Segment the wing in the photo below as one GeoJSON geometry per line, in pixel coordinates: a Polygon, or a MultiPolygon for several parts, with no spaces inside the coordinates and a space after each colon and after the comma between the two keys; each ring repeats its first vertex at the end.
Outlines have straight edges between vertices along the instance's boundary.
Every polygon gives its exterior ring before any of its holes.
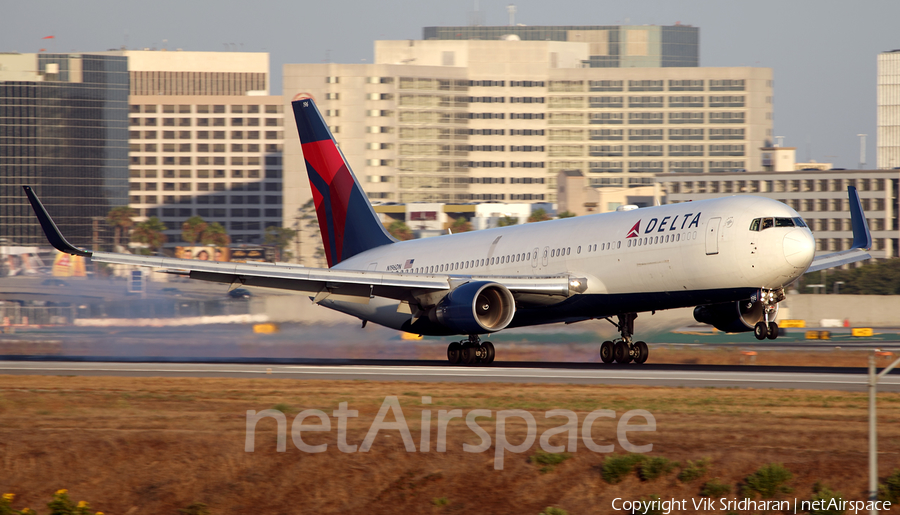
{"type": "Polygon", "coordinates": [[[853,238],[853,242],[850,249],[843,251],[816,256],[808,269],[807,273],[835,267],[854,262],[870,259],[871,255],[867,252],[872,248],[872,237],[862,209],[858,193],[855,187],[849,186],[848,191],[853,238]]]}
{"type": "Polygon", "coordinates": [[[193,279],[229,284],[234,288],[242,286],[254,286],[299,292],[314,295],[317,302],[327,299],[366,303],[374,296],[385,297],[416,305],[430,304],[461,284],[475,280],[489,280],[503,285],[513,293],[524,297],[563,298],[586,291],[586,280],[565,275],[553,276],[511,277],[434,274],[411,274],[339,269],[332,268],[326,269],[266,263],[242,263],[214,262],[163,257],[88,251],[74,247],[63,236],[31,188],[24,185],[26,194],[50,243],[61,252],[88,257],[97,262],[158,268],[162,272],[188,276],[193,279]]]}

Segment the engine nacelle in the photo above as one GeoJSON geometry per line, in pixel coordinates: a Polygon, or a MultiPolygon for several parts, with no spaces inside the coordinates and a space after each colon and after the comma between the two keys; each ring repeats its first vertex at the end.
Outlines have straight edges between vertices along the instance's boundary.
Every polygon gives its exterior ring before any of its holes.
{"type": "MultiPolygon", "coordinates": [[[[747,299],[742,301],[698,306],[694,308],[693,317],[699,322],[709,324],[724,332],[741,332],[752,331],[757,322],[764,320],[765,306],[762,302],[747,299]]],[[[777,303],[770,315],[770,320],[774,320],[777,309],[777,303]]]]}
{"type": "Polygon", "coordinates": [[[430,319],[447,327],[459,334],[482,334],[501,330],[508,326],[512,320],[515,313],[515,303],[512,293],[504,286],[495,282],[483,281],[465,283],[453,290],[443,298],[429,315],[430,319]]]}

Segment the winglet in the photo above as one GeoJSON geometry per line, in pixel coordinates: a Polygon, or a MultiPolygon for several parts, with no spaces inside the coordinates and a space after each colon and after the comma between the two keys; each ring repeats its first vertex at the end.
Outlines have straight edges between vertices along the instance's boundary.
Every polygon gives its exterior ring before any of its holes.
{"type": "Polygon", "coordinates": [[[853,186],[848,186],[849,206],[850,210],[853,238],[852,249],[871,249],[873,241],[861,204],[857,189],[853,186]]]}
{"type": "Polygon", "coordinates": [[[23,188],[48,240],[53,247],[62,252],[69,254],[81,256],[90,257],[93,253],[76,248],[68,242],[61,233],[42,204],[37,197],[30,186],[25,185],[23,188]]]}

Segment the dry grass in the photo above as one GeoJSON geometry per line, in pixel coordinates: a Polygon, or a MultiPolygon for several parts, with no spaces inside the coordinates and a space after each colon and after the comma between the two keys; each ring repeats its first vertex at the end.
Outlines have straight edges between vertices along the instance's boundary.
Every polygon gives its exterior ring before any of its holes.
{"type": "MultiPolygon", "coordinates": [[[[536,514],[551,504],[574,514],[609,512],[614,497],[698,498],[703,482],[714,477],[734,486],[759,467],[770,462],[782,462],[793,474],[794,496],[806,500],[818,480],[854,499],[863,499],[866,486],[866,394],[824,391],[701,389],[593,385],[430,383],[336,381],[0,376],[0,491],[17,493],[15,507],[41,507],[55,490],[67,487],[73,500],[84,499],[107,514],[174,514],[194,501],[208,504],[214,513],[485,513],[536,514]],[[676,480],[677,471],[653,481],[641,482],[634,474],[615,486],[602,481],[599,470],[605,456],[588,451],[581,442],[572,457],[545,474],[527,458],[535,451],[506,455],[504,471],[493,470],[493,453],[463,453],[462,443],[479,444],[479,438],[458,419],[449,425],[447,453],[435,453],[436,427],[432,422],[432,452],[407,454],[396,430],[380,434],[369,453],[342,454],[336,448],[336,431],[303,435],[308,444],[330,443],[325,454],[304,454],[290,443],[286,453],[275,453],[275,422],[270,419],[258,423],[256,453],[244,453],[246,411],[285,405],[290,418],[301,409],[318,408],[330,414],[343,401],[360,414],[349,422],[348,442],[360,444],[386,395],[398,395],[415,442],[419,442],[421,395],[432,395],[432,419],[439,409],[528,409],[539,422],[539,434],[561,422],[544,420],[543,411],[553,408],[575,409],[581,421],[591,409],[614,409],[618,415],[635,408],[650,410],[658,420],[656,433],[631,433],[634,444],[654,443],[652,454],[680,461],[711,458],[708,475],[685,485],[676,480]],[[447,506],[435,506],[434,499],[447,497],[447,506]]],[[[900,464],[900,394],[882,393],[879,398],[880,471],[883,477],[900,464]]],[[[593,427],[598,444],[615,443],[615,421],[601,419],[593,427]]],[[[507,430],[511,443],[522,442],[522,426],[510,425],[507,430]]],[[[494,420],[479,419],[493,438],[494,420]]]]}

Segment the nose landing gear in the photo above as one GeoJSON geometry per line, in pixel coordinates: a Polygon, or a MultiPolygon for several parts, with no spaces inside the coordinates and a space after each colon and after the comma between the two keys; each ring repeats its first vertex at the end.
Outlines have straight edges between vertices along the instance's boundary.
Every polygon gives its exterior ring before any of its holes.
{"type": "Polygon", "coordinates": [[[460,364],[470,365],[475,364],[481,364],[488,365],[493,362],[495,355],[495,350],[493,344],[489,341],[482,342],[478,335],[469,335],[468,339],[450,343],[447,352],[448,362],[453,365],[460,364]]]}
{"type": "Polygon", "coordinates": [[[754,336],[759,340],[763,340],[767,338],[774,341],[779,335],[779,328],[776,322],[773,320],[778,310],[778,303],[785,298],[784,289],[778,290],[763,290],[761,300],[764,304],[764,320],[757,322],[754,327],[754,336]]]}
{"type": "Polygon", "coordinates": [[[615,325],[621,334],[621,338],[613,341],[606,341],[601,345],[600,354],[601,360],[605,363],[610,363],[614,361],[620,364],[625,364],[633,361],[639,364],[645,363],[649,355],[649,350],[647,344],[642,341],[633,342],[632,337],[634,329],[634,321],[637,317],[637,313],[626,313],[617,315],[617,322],[614,322],[607,317],[606,320],[615,325]]]}

